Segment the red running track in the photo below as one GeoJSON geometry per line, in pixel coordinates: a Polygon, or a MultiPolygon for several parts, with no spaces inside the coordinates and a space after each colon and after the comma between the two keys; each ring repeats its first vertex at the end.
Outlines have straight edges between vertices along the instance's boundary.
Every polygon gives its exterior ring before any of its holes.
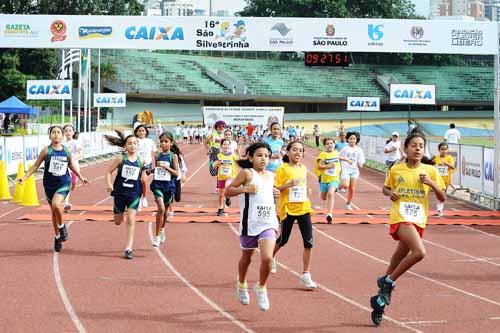
{"type": "MultiPolygon", "coordinates": [[[[270,278],[268,285],[271,308],[267,313],[259,311],[252,293],[250,306],[239,305],[234,288],[240,251],[235,224],[217,223],[172,223],[167,226],[167,243],[157,250],[151,246],[150,223],[139,223],[136,228],[135,259],[131,261],[121,259],[125,238],[125,227],[103,222],[70,222],[70,238],[59,255],[52,253],[53,237],[49,221],[22,221],[19,217],[35,210],[0,202],[0,300],[0,332],[68,331],[73,332],[285,332],[304,331],[339,332],[372,332],[368,300],[376,291],[375,279],[383,273],[396,243],[389,237],[387,225],[315,224],[315,245],[311,272],[321,287],[314,291],[303,290],[298,280],[301,267],[301,239],[296,228],[288,245],[280,251],[278,272],[270,278]]],[[[391,305],[386,312],[388,317],[377,330],[381,332],[489,332],[500,331],[500,290],[498,286],[500,262],[500,226],[486,226],[434,225],[427,228],[425,238],[428,256],[409,273],[399,280],[391,305]]],[[[183,200],[180,204],[187,207],[216,207],[216,196],[212,193],[216,182],[209,176],[202,146],[195,145],[183,146],[191,176],[183,190],[183,200]]],[[[79,205],[110,205],[111,201],[105,190],[103,175],[107,163],[85,167],[82,172],[93,182],[73,193],[72,202],[79,205]]],[[[381,194],[382,174],[364,169],[354,201],[359,209],[389,209],[390,201],[381,194]]],[[[446,209],[469,210],[475,209],[462,203],[451,200],[446,203],[446,209]]],[[[249,282],[253,285],[258,275],[258,254],[249,271],[249,282]]],[[[314,150],[308,149],[305,162],[312,169],[314,150]]],[[[344,194],[338,194],[335,207],[344,210],[344,194]]],[[[321,206],[318,196],[315,192],[312,197],[313,207],[321,206]]],[[[318,187],[311,174],[310,181],[316,192],[318,187]]]]}

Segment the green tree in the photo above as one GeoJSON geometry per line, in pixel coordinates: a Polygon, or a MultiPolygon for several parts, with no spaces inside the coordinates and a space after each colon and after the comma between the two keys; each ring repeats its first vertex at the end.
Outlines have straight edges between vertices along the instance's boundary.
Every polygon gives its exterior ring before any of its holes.
{"type": "Polygon", "coordinates": [[[0,57],[0,81],[1,85],[0,94],[0,102],[14,95],[23,100],[27,92],[25,92],[26,86],[26,80],[30,77],[28,77],[17,69],[20,61],[18,52],[14,50],[11,51],[3,52],[0,57]]]}

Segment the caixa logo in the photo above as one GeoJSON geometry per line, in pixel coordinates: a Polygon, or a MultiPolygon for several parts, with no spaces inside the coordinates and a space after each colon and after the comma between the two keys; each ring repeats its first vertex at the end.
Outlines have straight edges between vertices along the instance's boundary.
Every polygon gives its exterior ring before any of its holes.
{"type": "Polygon", "coordinates": [[[494,162],[488,161],[486,161],[484,165],[484,176],[485,180],[490,181],[494,181],[494,162]]]}
{"type": "Polygon", "coordinates": [[[394,91],[394,96],[398,98],[415,99],[433,99],[433,95],[431,91],[430,90],[420,89],[398,89],[394,91]]]}
{"type": "Polygon", "coordinates": [[[376,100],[366,100],[360,99],[354,100],[354,99],[349,102],[351,107],[360,107],[373,108],[377,108],[378,106],[378,101],[376,100]]]}
{"type": "Polygon", "coordinates": [[[33,84],[28,86],[28,92],[32,95],[57,95],[70,94],[70,86],[67,84],[33,84]]]}
{"type": "Polygon", "coordinates": [[[121,104],[125,103],[125,101],[123,97],[117,97],[99,96],[101,97],[96,97],[96,102],[100,104],[121,104]]]}
{"type": "Polygon", "coordinates": [[[125,37],[130,40],[184,40],[184,35],[182,27],[160,26],[130,26],[125,29],[125,37]]]}
{"type": "Polygon", "coordinates": [[[36,160],[39,154],[38,147],[32,146],[34,147],[28,147],[25,149],[25,153],[26,159],[27,161],[36,160]]]}

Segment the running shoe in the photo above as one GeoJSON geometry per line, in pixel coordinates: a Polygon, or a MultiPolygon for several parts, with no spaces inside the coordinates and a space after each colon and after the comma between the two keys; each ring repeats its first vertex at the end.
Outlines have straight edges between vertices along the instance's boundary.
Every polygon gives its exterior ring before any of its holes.
{"type": "Polygon", "coordinates": [[[334,217],[330,214],[329,214],[326,216],[327,224],[332,224],[333,218],[334,217]]]}
{"type": "Polygon", "coordinates": [[[72,204],[68,203],[67,202],[64,206],[64,212],[68,213],[71,209],[72,208],[72,204]]]}
{"type": "Polygon", "coordinates": [[[250,297],[248,291],[248,285],[246,281],[242,286],[241,286],[238,280],[236,283],[237,296],[239,301],[242,305],[248,305],[250,302],[250,297]]]}
{"type": "Polygon", "coordinates": [[[127,259],[133,259],[133,251],[129,249],[125,250],[124,254],[124,258],[127,259]]]}
{"type": "Polygon", "coordinates": [[[153,238],[152,245],[155,247],[159,247],[161,242],[161,237],[159,234],[158,236],[154,236],[153,238]]]}
{"type": "Polygon", "coordinates": [[[64,223],[59,229],[61,241],[63,242],[67,240],[69,235],[68,236],[68,231],[66,226],[64,223]]]}
{"type": "Polygon", "coordinates": [[[274,274],[277,272],[277,262],[275,257],[272,258],[271,273],[274,274]]]}
{"type": "Polygon", "coordinates": [[[381,323],[383,318],[385,305],[381,306],[379,305],[377,301],[378,295],[377,295],[370,297],[370,303],[371,307],[373,310],[371,313],[371,318],[374,325],[379,326],[381,323]]]}
{"type": "Polygon", "coordinates": [[[166,239],[166,235],[165,230],[163,227],[160,231],[160,241],[161,243],[165,243],[166,239]]]}
{"type": "Polygon", "coordinates": [[[224,210],[222,209],[218,209],[217,214],[217,216],[224,216],[224,210]]]}
{"type": "Polygon", "coordinates": [[[225,203],[227,207],[230,207],[231,205],[231,199],[228,197],[225,198],[225,203]]]}
{"type": "Polygon", "coordinates": [[[353,209],[352,205],[349,203],[346,204],[346,209],[352,211],[353,209]]]}
{"type": "Polygon", "coordinates": [[[381,277],[377,279],[377,284],[380,289],[378,294],[382,300],[385,304],[386,305],[390,305],[392,292],[395,286],[391,283],[386,281],[386,275],[381,277]]]}
{"type": "Polygon", "coordinates": [[[55,238],[54,241],[54,248],[55,252],[61,252],[62,248],[62,237],[58,237],[60,238],[55,238]]]}
{"type": "Polygon", "coordinates": [[[316,283],[312,280],[311,274],[308,272],[304,272],[300,278],[300,282],[306,287],[312,289],[317,288],[317,287],[316,283]]]}
{"type": "Polygon", "coordinates": [[[258,284],[254,285],[254,290],[256,294],[258,303],[260,310],[265,311],[269,310],[270,306],[270,305],[267,293],[267,289],[265,286],[263,287],[258,284]]]}

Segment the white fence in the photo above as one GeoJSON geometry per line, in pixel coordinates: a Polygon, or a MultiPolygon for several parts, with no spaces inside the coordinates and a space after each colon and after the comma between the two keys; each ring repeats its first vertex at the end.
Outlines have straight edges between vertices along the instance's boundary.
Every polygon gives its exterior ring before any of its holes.
{"type": "MultiPolygon", "coordinates": [[[[449,148],[449,154],[453,156],[456,162],[456,168],[452,178],[452,182],[455,186],[464,188],[490,195],[494,195],[494,149],[478,146],[455,144],[448,144],[449,148]]],[[[377,137],[363,136],[360,141],[360,145],[363,149],[367,159],[385,164],[386,156],[383,151],[386,144],[387,138],[377,137]]],[[[438,154],[438,146],[439,142],[429,142],[429,151],[432,156],[438,154]]],[[[500,170],[500,166],[496,167],[500,170]]]]}
{"type": "MultiPolygon", "coordinates": [[[[41,150],[50,143],[47,133],[42,135],[4,137],[0,137],[0,160],[6,161],[7,171],[7,175],[12,175],[17,173],[19,163],[22,162],[26,170],[28,164],[35,162],[41,150]]],[[[80,133],[79,140],[82,143],[84,158],[88,158],[106,154],[118,151],[117,147],[110,146],[104,139],[103,134],[113,134],[113,132],[93,132],[89,133],[80,133]]]]}

